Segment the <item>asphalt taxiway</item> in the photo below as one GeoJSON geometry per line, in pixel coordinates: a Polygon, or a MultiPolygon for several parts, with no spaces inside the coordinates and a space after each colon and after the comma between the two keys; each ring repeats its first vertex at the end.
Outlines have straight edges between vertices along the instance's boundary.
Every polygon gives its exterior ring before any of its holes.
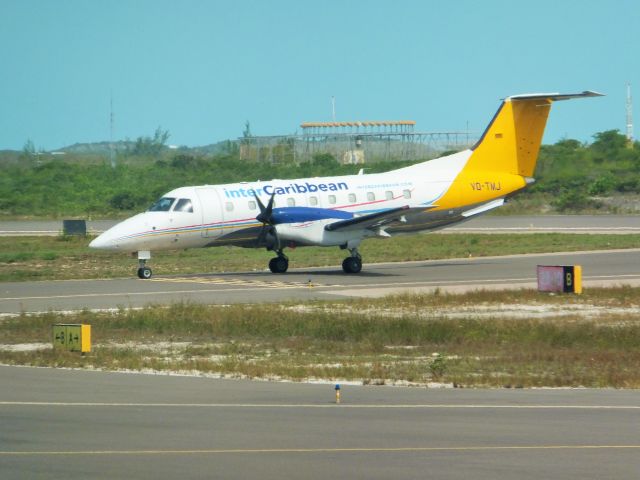
{"type": "Polygon", "coordinates": [[[437,288],[443,291],[456,291],[480,289],[536,288],[536,265],[582,265],[584,286],[640,285],[640,249],[609,251],[545,254],[538,254],[381,264],[366,264],[359,275],[345,275],[339,267],[299,269],[292,268],[287,274],[275,275],[267,271],[241,273],[164,276],[158,273],[150,281],[134,278],[99,280],[82,280],[0,283],[0,313],[40,312],[51,310],[58,311],[139,307],[149,304],[165,304],[184,301],[217,304],[295,301],[317,299],[335,299],[351,297],[370,297],[409,292],[415,293],[432,291],[437,288]]]}
{"type": "Polygon", "coordinates": [[[217,478],[306,479],[351,478],[384,479],[418,478],[475,479],[515,478],[526,479],[553,478],[574,479],[637,478],[640,473],[640,392],[608,390],[484,390],[343,386],[341,405],[335,405],[333,385],[294,384],[15,367],[0,367],[0,471],[3,479],[75,478],[217,478]]]}

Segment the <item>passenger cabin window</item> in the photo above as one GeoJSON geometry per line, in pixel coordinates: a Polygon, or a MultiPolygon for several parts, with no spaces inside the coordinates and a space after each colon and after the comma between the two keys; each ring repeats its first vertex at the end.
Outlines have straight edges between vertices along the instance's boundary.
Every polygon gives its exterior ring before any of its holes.
{"type": "Polygon", "coordinates": [[[310,206],[317,206],[318,204],[318,198],[316,196],[313,196],[309,197],[309,202],[310,206]]]}
{"type": "Polygon", "coordinates": [[[348,199],[350,203],[355,203],[356,201],[356,195],[354,193],[350,193],[348,196],[348,199]]]}
{"type": "Polygon", "coordinates": [[[411,191],[407,189],[408,190],[403,190],[403,194],[404,198],[409,199],[411,198],[411,191]]]}
{"type": "Polygon", "coordinates": [[[367,192],[367,200],[370,201],[375,201],[375,193],[373,192],[367,192]]]}
{"type": "Polygon", "coordinates": [[[190,199],[179,199],[175,205],[173,210],[177,212],[193,213],[193,207],[192,203],[190,199]]]}
{"type": "Polygon", "coordinates": [[[386,190],[385,195],[386,200],[392,200],[393,198],[393,192],[391,191],[387,191],[386,190]]]}
{"type": "Polygon", "coordinates": [[[257,206],[255,201],[249,201],[248,204],[250,210],[256,210],[256,206],[257,206]]]}
{"type": "Polygon", "coordinates": [[[150,207],[148,211],[153,211],[157,212],[164,211],[169,211],[171,207],[171,206],[175,200],[175,198],[167,197],[163,197],[157,201],[150,207]]]}
{"type": "Polygon", "coordinates": [[[234,204],[231,202],[226,202],[225,205],[225,210],[228,212],[230,212],[234,210],[234,204]]]}
{"type": "Polygon", "coordinates": [[[295,205],[295,199],[290,197],[291,198],[287,198],[287,206],[290,207],[294,207],[295,205]]]}
{"type": "Polygon", "coordinates": [[[329,204],[336,204],[336,196],[334,195],[330,195],[328,196],[329,204]]]}

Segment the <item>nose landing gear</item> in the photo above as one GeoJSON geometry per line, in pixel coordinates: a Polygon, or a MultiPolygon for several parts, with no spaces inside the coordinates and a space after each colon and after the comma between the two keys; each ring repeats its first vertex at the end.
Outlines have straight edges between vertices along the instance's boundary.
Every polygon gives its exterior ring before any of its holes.
{"type": "Polygon", "coordinates": [[[137,274],[140,279],[147,279],[151,278],[152,274],[152,270],[148,267],[144,266],[139,268],[138,267],[137,274]]]}
{"type": "Polygon", "coordinates": [[[146,261],[150,259],[151,255],[150,251],[138,251],[138,259],[139,267],[137,273],[138,278],[143,279],[150,279],[152,276],[152,270],[146,266],[146,261]]]}

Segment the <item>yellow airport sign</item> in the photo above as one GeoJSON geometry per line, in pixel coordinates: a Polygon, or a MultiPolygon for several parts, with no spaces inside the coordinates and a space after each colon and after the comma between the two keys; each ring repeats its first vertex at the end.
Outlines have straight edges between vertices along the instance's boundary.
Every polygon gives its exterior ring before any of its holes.
{"type": "Polygon", "coordinates": [[[90,352],[91,348],[91,325],[83,324],[55,324],[53,327],[53,344],[54,348],[63,349],[71,351],[78,351],[84,353],[90,352]]]}
{"type": "Polygon", "coordinates": [[[537,275],[538,291],[543,292],[571,293],[582,294],[582,267],[579,265],[549,266],[537,265],[537,275]]]}

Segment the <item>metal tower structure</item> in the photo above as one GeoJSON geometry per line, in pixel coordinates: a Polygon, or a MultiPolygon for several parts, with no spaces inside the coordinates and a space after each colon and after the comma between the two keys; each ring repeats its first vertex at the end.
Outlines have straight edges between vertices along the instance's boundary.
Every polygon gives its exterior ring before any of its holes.
{"type": "Polygon", "coordinates": [[[627,82],[626,112],[626,135],[627,141],[630,145],[633,144],[634,139],[633,138],[633,126],[632,109],[632,105],[631,84],[627,82]]]}

